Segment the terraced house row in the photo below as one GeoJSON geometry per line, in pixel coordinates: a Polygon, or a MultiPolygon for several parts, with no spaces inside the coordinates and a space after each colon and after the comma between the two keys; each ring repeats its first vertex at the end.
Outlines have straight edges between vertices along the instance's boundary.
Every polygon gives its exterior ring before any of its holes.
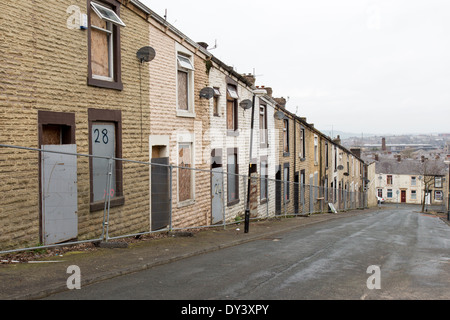
{"type": "Polygon", "coordinates": [[[0,3],[0,195],[0,249],[54,244],[64,241],[98,239],[107,232],[110,237],[161,230],[205,226],[232,221],[243,215],[248,205],[251,217],[270,217],[286,214],[307,214],[365,206],[366,167],[356,150],[346,150],[339,142],[323,134],[305,119],[287,111],[285,99],[273,97],[272,88],[255,85],[255,78],[248,74],[240,74],[209,52],[206,44],[193,41],[137,0],[48,0],[26,1],[13,0],[0,3]]]}

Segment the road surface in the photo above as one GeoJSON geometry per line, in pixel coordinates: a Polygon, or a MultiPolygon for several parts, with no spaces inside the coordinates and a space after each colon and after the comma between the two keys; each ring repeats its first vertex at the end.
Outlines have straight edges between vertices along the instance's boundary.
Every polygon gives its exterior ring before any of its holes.
{"type": "Polygon", "coordinates": [[[46,299],[131,299],[170,300],[174,299],[191,300],[233,300],[242,299],[251,300],[364,299],[450,299],[450,227],[440,219],[430,215],[417,212],[417,207],[389,207],[373,212],[346,218],[338,219],[296,229],[288,233],[197,256],[121,277],[51,296],[46,299]]]}

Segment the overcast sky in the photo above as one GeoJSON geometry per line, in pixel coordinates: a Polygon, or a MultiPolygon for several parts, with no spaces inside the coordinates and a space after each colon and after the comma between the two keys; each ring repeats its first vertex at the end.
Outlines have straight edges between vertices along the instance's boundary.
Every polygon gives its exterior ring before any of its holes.
{"type": "Polygon", "coordinates": [[[274,96],[288,98],[288,110],[295,112],[322,131],[343,131],[361,134],[389,134],[450,132],[450,0],[285,0],[233,0],[221,1],[199,0],[140,0],[159,15],[164,16],[167,8],[167,21],[196,42],[207,42],[212,48],[217,40],[217,48],[209,51],[240,73],[256,73],[257,84],[272,87],[274,96]]]}

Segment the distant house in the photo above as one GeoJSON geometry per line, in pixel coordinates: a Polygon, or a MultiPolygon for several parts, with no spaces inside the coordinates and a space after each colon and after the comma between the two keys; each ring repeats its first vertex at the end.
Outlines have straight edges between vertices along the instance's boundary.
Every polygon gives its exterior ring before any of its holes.
{"type": "Polygon", "coordinates": [[[425,202],[427,204],[439,205],[443,204],[445,194],[444,193],[445,189],[444,178],[446,175],[447,166],[441,161],[437,160],[424,160],[403,159],[400,158],[396,159],[383,159],[376,162],[375,177],[376,190],[377,196],[384,198],[387,203],[402,203],[421,204],[425,202]]]}

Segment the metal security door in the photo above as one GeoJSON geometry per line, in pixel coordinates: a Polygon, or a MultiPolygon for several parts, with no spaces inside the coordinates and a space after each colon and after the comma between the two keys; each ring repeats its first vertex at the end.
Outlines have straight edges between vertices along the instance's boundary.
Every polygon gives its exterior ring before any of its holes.
{"type": "Polygon", "coordinates": [[[151,223],[152,230],[157,230],[165,228],[170,224],[170,201],[169,178],[169,158],[154,158],[150,160],[152,164],[151,169],[151,223]]]}
{"type": "Polygon", "coordinates": [[[275,185],[275,213],[276,215],[280,215],[281,213],[281,207],[282,189],[281,191],[282,186],[281,177],[281,166],[277,166],[276,168],[276,172],[275,179],[276,180],[275,185]]]}
{"type": "Polygon", "coordinates": [[[223,183],[223,170],[221,166],[216,168],[212,168],[211,179],[211,198],[212,198],[211,202],[212,210],[212,224],[216,224],[223,221],[224,200],[223,183]]]}
{"type": "MultiPolygon", "coordinates": [[[[42,221],[43,241],[45,245],[53,244],[63,242],[77,237],[78,231],[77,198],[77,159],[76,155],[72,155],[48,152],[43,152],[41,158],[42,221]]],[[[76,153],[76,145],[43,145],[42,150],[69,153],[76,153]]]]}

